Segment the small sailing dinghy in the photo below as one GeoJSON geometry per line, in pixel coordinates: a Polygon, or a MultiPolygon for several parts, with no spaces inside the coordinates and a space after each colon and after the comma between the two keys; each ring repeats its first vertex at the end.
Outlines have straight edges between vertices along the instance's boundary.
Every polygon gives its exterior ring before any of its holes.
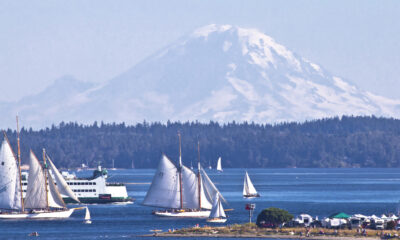
{"type": "Polygon", "coordinates": [[[146,195],[142,204],[148,206],[163,208],[166,210],[159,210],[153,211],[154,215],[168,217],[185,217],[206,218],[209,216],[213,201],[212,197],[219,192],[206,173],[201,167],[200,162],[198,164],[198,169],[197,174],[182,164],[181,151],[180,147],[179,165],[175,166],[167,156],[163,155],[160,162],[150,187],[146,195]]]}
{"type": "Polygon", "coordinates": [[[226,215],[221,202],[218,194],[216,194],[212,209],[209,217],[206,221],[208,222],[215,223],[223,223],[227,221],[226,215]]]}
{"type": "Polygon", "coordinates": [[[244,180],[243,192],[243,196],[246,198],[251,198],[260,197],[260,196],[256,190],[250,179],[249,175],[248,174],[246,170],[244,180]]]}
{"type": "Polygon", "coordinates": [[[92,223],[90,213],[88,207],[86,207],[85,216],[84,221],[85,219],[84,223],[86,224],[90,224],[92,223]]]}
{"type": "Polygon", "coordinates": [[[219,157],[217,163],[217,168],[216,166],[217,171],[222,172],[223,171],[222,168],[221,161],[221,157],[219,157]]]}

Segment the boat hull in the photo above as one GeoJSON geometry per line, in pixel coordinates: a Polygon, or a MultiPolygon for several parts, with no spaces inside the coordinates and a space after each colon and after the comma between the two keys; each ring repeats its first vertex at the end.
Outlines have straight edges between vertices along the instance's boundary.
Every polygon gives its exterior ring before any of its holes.
{"type": "Polygon", "coordinates": [[[215,218],[213,219],[208,219],[205,221],[212,223],[224,223],[228,220],[225,218],[215,218]]]}
{"type": "Polygon", "coordinates": [[[154,215],[164,217],[178,217],[197,218],[208,218],[210,214],[211,211],[207,210],[204,210],[200,211],[184,211],[180,212],[162,211],[156,211],[155,210],[154,215]]]}
{"type": "Polygon", "coordinates": [[[253,198],[257,198],[261,196],[258,194],[250,194],[248,195],[243,195],[244,198],[250,198],[248,199],[253,198]]]}
{"type": "MultiPolygon", "coordinates": [[[[86,204],[98,204],[117,203],[132,202],[132,203],[136,200],[130,197],[124,198],[126,197],[112,197],[108,198],[90,197],[79,197],[80,202],[86,204]]],[[[68,204],[69,203],[77,203],[71,198],[63,198],[64,202],[68,204]]]]}
{"type": "Polygon", "coordinates": [[[49,219],[56,219],[69,218],[74,211],[76,209],[69,209],[67,210],[58,211],[50,212],[45,212],[25,213],[4,213],[0,214],[0,219],[49,219]]]}

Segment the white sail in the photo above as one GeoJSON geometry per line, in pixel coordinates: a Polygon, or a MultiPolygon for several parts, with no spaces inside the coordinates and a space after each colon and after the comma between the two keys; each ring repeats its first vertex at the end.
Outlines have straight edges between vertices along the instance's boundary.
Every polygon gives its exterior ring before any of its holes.
{"type": "Polygon", "coordinates": [[[204,209],[212,209],[212,204],[208,199],[206,195],[205,187],[204,186],[202,177],[200,174],[200,182],[201,190],[200,188],[201,204],[201,208],[204,209]]]}
{"type": "Polygon", "coordinates": [[[51,170],[54,176],[55,180],[57,184],[57,187],[60,193],[67,196],[71,198],[77,202],[81,202],[79,200],[74,193],[70,188],[66,182],[64,178],[55,166],[49,157],[47,157],[50,167],[51,170]]]}
{"type": "Polygon", "coordinates": [[[196,175],[193,171],[186,167],[186,166],[182,165],[181,171],[182,175],[182,190],[183,208],[192,209],[199,208],[198,180],[196,175]]]}
{"type": "Polygon", "coordinates": [[[208,176],[204,170],[202,168],[201,172],[203,177],[204,182],[203,183],[205,194],[208,200],[208,201],[213,203],[215,194],[219,194],[220,198],[226,203],[226,201],[213,183],[208,176]]]}
{"type": "Polygon", "coordinates": [[[214,202],[213,205],[212,210],[211,210],[209,218],[226,218],[226,216],[221,202],[219,196],[219,194],[216,194],[214,198],[214,202]]]}
{"type": "Polygon", "coordinates": [[[90,213],[88,207],[86,207],[85,217],[84,220],[90,220],[91,218],[90,213]]]}
{"type": "Polygon", "coordinates": [[[47,174],[48,178],[48,206],[54,208],[64,208],[66,207],[64,202],[58,191],[57,187],[56,187],[53,179],[51,175],[49,174],[47,174]]]}
{"type": "Polygon", "coordinates": [[[157,170],[155,174],[151,185],[142,204],[149,206],[169,208],[180,208],[180,195],[179,178],[178,171],[174,164],[163,154],[157,170]]]}
{"type": "Polygon", "coordinates": [[[248,174],[246,170],[245,176],[244,179],[243,195],[256,195],[257,193],[257,192],[253,184],[252,183],[248,174]]]}
{"type": "Polygon", "coordinates": [[[25,208],[36,209],[43,209],[47,208],[45,181],[44,174],[41,166],[38,160],[31,150],[30,155],[29,172],[27,190],[25,200],[25,208]]]}
{"type": "Polygon", "coordinates": [[[221,161],[221,157],[219,157],[217,163],[217,168],[215,168],[219,171],[223,171],[222,168],[221,161]]]}
{"type": "Polygon", "coordinates": [[[5,139],[2,143],[0,151],[0,208],[5,209],[17,209],[17,210],[21,209],[21,195],[20,191],[19,172],[16,160],[13,154],[10,146],[5,139]]]}

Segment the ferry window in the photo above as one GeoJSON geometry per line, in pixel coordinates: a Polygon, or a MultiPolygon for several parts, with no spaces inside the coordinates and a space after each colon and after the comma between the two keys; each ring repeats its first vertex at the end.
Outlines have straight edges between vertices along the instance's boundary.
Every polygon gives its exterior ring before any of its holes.
{"type": "Polygon", "coordinates": [[[89,192],[86,188],[85,192],[89,192]]]}
{"type": "Polygon", "coordinates": [[[96,192],[95,188],[94,190],[93,188],[93,192],[96,192]]]}
{"type": "Polygon", "coordinates": [[[94,185],[96,185],[96,182],[93,182],[94,185]]]}

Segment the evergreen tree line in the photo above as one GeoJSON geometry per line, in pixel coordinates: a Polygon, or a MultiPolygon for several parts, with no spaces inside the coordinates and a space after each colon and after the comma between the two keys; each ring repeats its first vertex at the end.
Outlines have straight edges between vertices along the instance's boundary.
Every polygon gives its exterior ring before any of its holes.
{"type": "MultiPolygon", "coordinates": [[[[182,137],[182,158],[185,165],[197,166],[197,142],[200,142],[200,157],[202,165],[206,168],[210,162],[214,169],[219,156],[223,158],[223,167],[247,168],[328,167],[400,167],[400,120],[389,118],[343,116],[300,123],[283,123],[278,125],[233,122],[225,124],[214,122],[205,123],[193,122],[141,123],[129,126],[122,123],[82,125],[77,123],[61,123],[57,126],[39,130],[22,128],[20,133],[22,162],[27,164],[29,160],[29,150],[31,149],[40,157],[43,147],[58,167],[69,168],[79,167],[83,162],[93,168],[99,164],[105,167],[111,167],[113,160],[116,168],[149,168],[156,168],[163,152],[176,163],[179,155],[179,142],[177,133],[180,132],[182,137]]],[[[8,129],[6,132],[14,150],[16,153],[16,131],[8,129]]]]}

